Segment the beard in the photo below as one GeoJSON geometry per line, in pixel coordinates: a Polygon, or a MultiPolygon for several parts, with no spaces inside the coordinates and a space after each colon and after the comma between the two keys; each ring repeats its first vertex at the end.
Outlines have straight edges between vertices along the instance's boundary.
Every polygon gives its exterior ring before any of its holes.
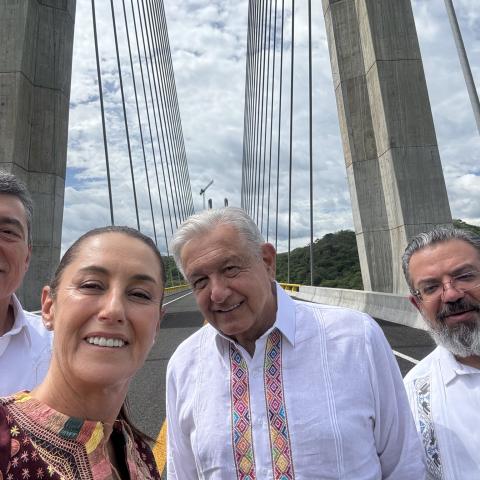
{"type": "Polygon", "coordinates": [[[436,344],[444,347],[454,355],[461,358],[472,356],[480,356],[480,318],[467,322],[461,322],[452,326],[446,324],[445,319],[450,315],[470,310],[480,313],[480,303],[471,301],[463,298],[455,302],[444,304],[442,308],[437,314],[435,323],[428,322],[428,326],[429,332],[436,344]]]}

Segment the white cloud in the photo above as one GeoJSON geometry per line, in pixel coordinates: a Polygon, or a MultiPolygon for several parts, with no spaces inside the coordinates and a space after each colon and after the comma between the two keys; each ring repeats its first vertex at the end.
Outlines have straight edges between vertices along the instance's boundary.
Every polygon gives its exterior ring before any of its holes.
{"type": "MultiPolygon", "coordinates": [[[[164,0],[193,198],[197,212],[203,207],[199,191],[213,178],[214,183],[207,192],[207,198],[212,198],[215,206],[220,206],[227,197],[231,205],[240,205],[248,0],[164,0]]],[[[479,139],[443,3],[426,0],[412,0],[438,140],[453,216],[480,224],[479,193],[479,139]]],[[[65,248],[86,229],[109,222],[108,197],[91,16],[90,2],[77,2],[76,24],[71,99],[67,183],[62,244],[65,248]]],[[[314,27],[314,238],[342,228],[352,228],[352,217],[336,109],[321,2],[312,2],[314,27]]],[[[109,2],[96,2],[106,109],[107,131],[116,221],[136,226],[131,180],[109,7],[109,2]]],[[[295,57],[294,173],[292,181],[292,247],[307,244],[310,236],[308,163],[307,57],[306,2],[297,2],[295,57]]],[[[140,146],[132,83],[120,2],[115,1],[132,149],[142,230],[152,232],[143,156],[140,146]]],[[[476,81],[480,82],[480,12],[476,0],[457,0],[455,4],[476,81]]],[[[288,98],[285,94],[283,108],[279,214],[279,250],[287,247],[288,217],[288,98]]],[[[155,130],[152,117],[153,140],[165,214],[172,205],[165,200],[165,185],[169,183],[168,174],[163,178],[155,130]]],[[[159,242],[164,244],[157,182],[154,176],[151,186],[159,242]]],[[[146,113],[141,113],[149,173],[154,171],[146,113]]],[[[276,134],[274,133],[270,209],[275,212],[276,152],[276,134]]],[[[289,92],[289,42],[285,43],[284,91],[289,92]]],[[[271,217],[268,238],[274,240],[275,219],[271,217]]],[[[140,80],[140,66],[134,49],[136,80],[140,80]]],[[[144,105],[143,92],[137,83],[140,106],[144,105]]],[[[171,234],[170,219],[166,218],[167,236],[171,234]]],[[[266,202],[263,229],[266,235],[266,202]]],[[[287,11],[287,32],[291,18],[287,11]]]]}

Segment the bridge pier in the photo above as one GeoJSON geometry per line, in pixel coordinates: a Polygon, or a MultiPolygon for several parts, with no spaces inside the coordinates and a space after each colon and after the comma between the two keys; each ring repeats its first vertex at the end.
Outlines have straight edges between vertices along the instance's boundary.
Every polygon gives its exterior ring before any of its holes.
{"type": "Polygon", "coordinates": [[[382,292],[405,293],[406,287],[401,269],[400,258],[411,236],[435,226],[451,224],[451,216],[420,52],[410,0],[322,0],[348,180],[364,289],[382,292]]]}
{"type": "Polygon", "coordinates": [[[14,173],[26,183],[34,199],[33,244],[32,261],[19,296],[25,308],[34,309],[39,308],[41,287],[46,283],[59,259],[61,244],[68,132],[69,103],[76,0],[18,0],[14,1],[0,1],[0,168],[14,173]]]}

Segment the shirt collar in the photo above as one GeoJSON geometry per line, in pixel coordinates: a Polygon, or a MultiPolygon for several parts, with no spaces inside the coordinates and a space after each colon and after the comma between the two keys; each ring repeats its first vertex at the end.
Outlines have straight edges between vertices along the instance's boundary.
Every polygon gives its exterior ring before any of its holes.
{"type": "Polygon", "coordinates": [[[278,328],[282,334],[289,342],[295,348],[295,342],[296,324],[295,320],[296,310],[295,303],[278,283],[276,283],[277,295],[277,315],[274,327],[278,328]]]}
{"type": "Polygon", "coordinates": [[[23,332],[25,335],[30,348],[31,346],[31,339],[29,330],[27,326],[26,318],[22,307],[16,296],[13,294],[11,298],[10,304],[13,308],[14,316],[14,323],[12,327],[9,331],[4,334],[4,336],[13,336],[23,332]]]}
{"type": "Polygon", "coordinates": [[[457,377],[463,375],[480,374],[480,370],[475,368],[468,365],[463,364],[458,361],[452,353],[442,346],[439,346],[439,361],[441,369],[445,384],[447,385],[457,377]]]}
{"type": "MultiPolygon", "coordinates": [[[[273,326],[263,334],[261,338],[268,336],[273,329],[276,327],[293,347],[295,346],[295,315],[296,311],[294,302],[277,282],[275,282],[277,295],[277,306],[276,319],[273,326]]],[[[232,340],[215,329],[216,333],[216,343],[218,348],[223,352],[223,345],[222,338],[228,342],[232,342],[232,340]]]]}

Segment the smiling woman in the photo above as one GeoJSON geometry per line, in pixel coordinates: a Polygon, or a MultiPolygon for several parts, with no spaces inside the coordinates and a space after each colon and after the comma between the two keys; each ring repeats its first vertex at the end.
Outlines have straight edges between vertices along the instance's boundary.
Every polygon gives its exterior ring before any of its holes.
{"type": "Polygon", "coordinates": [[[51,283],[42,291],[42,316],[46,328],[54,331],[54,350],[49,370],[44,382],[31,392],[22,392],[0,400],[0,478],[17,478],[24,470],[37,475],[49,473],[51,478],[80,479],[155,479],[160,478],[146,437],[130,423],[125,406],[126,395],[131,378],[143,364],[155,340],[162,314],[162,304],[165,278],[161,256],[152,240],[129,227],[106,227],[88,232],[73,244],[63,257],[51,283]]]}

